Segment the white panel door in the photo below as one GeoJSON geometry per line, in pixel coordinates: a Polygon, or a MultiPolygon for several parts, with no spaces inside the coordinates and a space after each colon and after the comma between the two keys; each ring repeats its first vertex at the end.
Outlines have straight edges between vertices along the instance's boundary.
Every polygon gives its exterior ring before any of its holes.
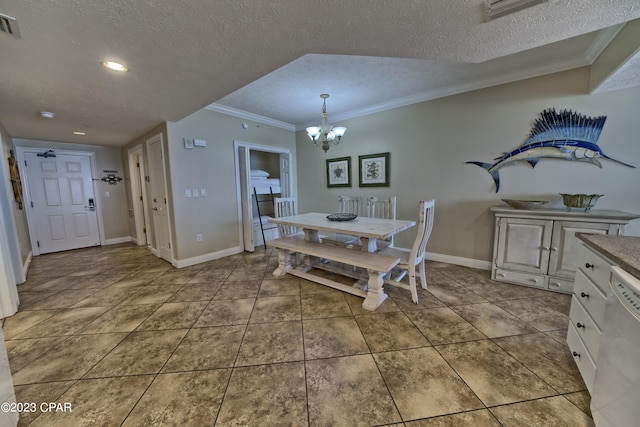
{"type": "Polygon", "coordinates": [[[28,208],[33,219],[36,244],[40,254],[100,245],[99,231],[91,168],[91,160],[89,155],[59,154],[53,156],[43,157],[34,152],[25,152],[27,178],[30,197],[28,208]]]}
{"type": "Polygon", "coordinates": [[[279,157],[280,163],[280,171],[281,193],[281,197],[291,197],[291,153],[281,153],[279,157]]]}
{"type": "Polygon", "coordinates": [[[154,236],[154,247],[158,256],[169,262],[172,262],[171,246],[170,239],[166,184],[163,148],[162,135],[159,135],[147,141],[149,167],[151,202],[151,207],[154,236]]]}
{"type": "Polygon", "coordinates": [[[244,251],[255,252],[255,247],[253,238],[253,234],[252,199],[252,194],[250,188],[250,150],[245,146],[238,146],[239,178],[240,178],[242,222],[244,251]]]}

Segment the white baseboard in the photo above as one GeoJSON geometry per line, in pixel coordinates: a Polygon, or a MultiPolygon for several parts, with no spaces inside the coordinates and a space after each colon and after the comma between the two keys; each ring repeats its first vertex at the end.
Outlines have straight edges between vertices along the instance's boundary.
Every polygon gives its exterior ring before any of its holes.
{"type": "Polygon", "coordinates": [[[18,283],[24,283],[24,281],[26,281],[27,276],[33,257],[33,252],[31,251],[30,250],[25,261],[23,265],[23,272],[22,281],[18,283]]]}
{"type": "Polygon", "coordinates": [[[123,237],[112,239],[106,239],[104,243],[104,245],[111,245],[123,243],[127,243],[132,241],[132,240],[131,236],[125,236],[127,237],[123,237]]]}
{"type": "Polygon", "coordinates": [[[174,260],[173,265],[177,268],[182,268],[210,261],[243,252],[242,248],[239,246],[230,248],[220,251],[202,255],[186,259],[178,260],[174,260]]]}
{"type": "Polygon", "coordinates": [[[463,266],[473,268],[485,270],[491,270],[491,261],[485,261],[454,256],[427,252],[426,257],[427,260],[440,262],[463,266]]]}

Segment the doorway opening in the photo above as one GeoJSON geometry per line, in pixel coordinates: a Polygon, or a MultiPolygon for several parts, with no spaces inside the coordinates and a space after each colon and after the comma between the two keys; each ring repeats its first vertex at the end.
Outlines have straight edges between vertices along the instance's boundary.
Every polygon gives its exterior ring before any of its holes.
{"type": "Polygon", "coordinates": [[[237,191],[239,202],[238,210],[239,214],[239,233],[244,251],[254,252],[256,246],[264,245],[265,241],[278,236],[275,229],[264,230],[268,227],[268,218],[273,215],[273,197],[290,197],[292,193],[292,182],[291,167],[292,157],[289,149],[277,147],[234,141],[234,149],[236,157],[236,173],[237,191]]]}

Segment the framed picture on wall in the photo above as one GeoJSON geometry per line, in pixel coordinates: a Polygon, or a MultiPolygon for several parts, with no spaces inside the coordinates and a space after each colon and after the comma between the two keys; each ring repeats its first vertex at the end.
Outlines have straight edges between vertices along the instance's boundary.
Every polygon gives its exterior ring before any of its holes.
{"type": "Polygon", "coordinates": [[[351,157],[341,157],[343,158],[326,159],[327,171],[327,188],[338,187],[351,187],[351,157]]]}
{"type": "Polygon", "coordinates": [[[363,155],[359,156],[359,187],[384,187],[390,185],[389,178],[389,161],[390,153],[382,153],[367,155],[363,155]]]}

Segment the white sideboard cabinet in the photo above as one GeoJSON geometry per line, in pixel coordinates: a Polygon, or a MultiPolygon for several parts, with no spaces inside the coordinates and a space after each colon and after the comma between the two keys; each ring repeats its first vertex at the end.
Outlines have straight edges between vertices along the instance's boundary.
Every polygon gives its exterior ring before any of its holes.
{"type": "Polygon", "coordinates": [[[639,216],[620,211],[594,210],[587,212],[575,210],[547,209],[524,210],[507,207],[497,206],[490,209],[495,214],[495,227],[492,272],[492,280],[568,293],[572,293],[576,266],[577,253],[581,243],[575,237],[576,233],[620,235],[629,221],[639,216]]]}

